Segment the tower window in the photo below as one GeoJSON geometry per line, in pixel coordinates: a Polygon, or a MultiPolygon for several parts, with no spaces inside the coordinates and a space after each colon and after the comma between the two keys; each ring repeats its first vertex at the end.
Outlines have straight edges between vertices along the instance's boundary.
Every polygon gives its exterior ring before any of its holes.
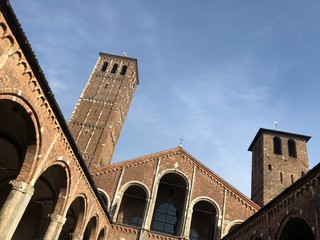
{"type": "Polygon", "coordinates": [[[270,163],[268,166],[268,170],[271,171],[272,171],[272,165],[270,163]]]}
{"type": "Polygon", "coordinates": [[[303,171],[301,171],[301,176],[302,178],[305,174],[305,172],[303,171]]]}
{"type": "Polygon", "coordinates": [[[288,149],[289,157],[293,157],[296,158],[297,156],[296,148],[296,144],[294,140],[293,139],[289,139],[288,142],[288,149]]]}
{"type": "Polygon", "coordinates": [[[291,175],[291,180],[292,184],[294,181],[294,177],[295,176],[291,175]]]}
{"type": "Polygon", "coordinates": [[[125,75],[127,70],[127,66],[125,64],[122,68],[120,75],[125,75]]]}
{"type": "Polygon", "coordinates": [[[282,146],[280,137],[277,136],[273,138],[273,144],[274,150],[274,154],[282,155],[282,146]]]}
{"type": "Polygon", "coordinates": [[[108,66],[108,62],[104,62],[102,67],[101,70],[103,72],[105,72],[108,66]]]}
{"type": "Polygon", "coordinates": [[[116,63],[113,65],[113,69],[112,67],[111,73],[115,74],[117,70],[118,66],[118,64],[116,63]]]}
{"type": "Polygon", "coordinates": [[[283,174],[284,173],[280,172],[280,182],[283,182],[283,174]]]}

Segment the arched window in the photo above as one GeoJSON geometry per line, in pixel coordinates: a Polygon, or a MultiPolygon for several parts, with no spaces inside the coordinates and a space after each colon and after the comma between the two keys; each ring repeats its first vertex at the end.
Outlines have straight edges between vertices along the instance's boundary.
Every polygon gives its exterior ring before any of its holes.
{"type": "Polygon", "coordinates": [[[108,199],[106,195],[104,194],[106,193],[101,192],[103,191],[98,190],[100,196],[103,202],[103,204],[107,209],[108,207],[108,199]]]}
{"type": "Polygon", "coordinates": [[[116,63],[113,65],[113,69],[112,67],[111,73],[115,74],[117,70],[118,66],[118,64],[116,63]]]}
{"type": "Polygon", "coordinates": [[[229,233],[233,231],[241,225],[240,223],[236,223],[238,224],[234,224],[229,230],[229,233]]]}
{"type": "Polygon", "coordinates": [[[193,228],[190,229],[189,239],[192,240],[199,240],[199,235],[198,231],[193,228]]]}
{"type": "Polygon", "coordinates": [[[105,72],[108,66],[108,62],[104,62],[102,67],[101,70],[103,72],[105,72]]]}
{"type": "Polygon", "coordinates": [[[192,213],[192,217],[190,231],[190,240],[191,238],[192,229],[196,231],[197,233],[198,238],[194,238],[197,239],[201,239],[206,240],[215,239],[215,231],[218,219],[217,218],[217,212],[215,207],[211,202],[204,200],[198,202],[194,205],[192,213]]]}
{"type": "Polygon", "coordinates": [[[122,68],[120,75],[125,75],[127,70],[127,66],[125,64],[122,68]]]}
{"type": "Polygon", "coordinates": [[[273,138],[273,144],[274,150],[274,154],[282,155],[282,146],[280,137],[277,136],[273,138]]]}
{"type": "Polygon", "coordinates": [[[310,227],[304,220],[297,218],[293,218],[289,220],[284,227],[281,232],[279,240],[302,240],[300,239],[314,240],[315,238],[311,228],[310,227]]]}
{"type": "Polygon", "coordinates": [[[180,235],[182,230],[183,219],[186,203],[187,183],[184,177],[179,174],[175,173],[167,173],[160,179],[154,211],[152,220],[151,229],[152,230],[169,234],[176,235],[180,235]]]}
{"type": "Polygon", "coordinates": [[[296,158],[297,156],[296,148],[296,144],[294,140],[293,139],[289,139],[288,142],[288,149],[289,157],[293,157],[296,158]]]}
{"type": "Polygon", "coordinates": [[[124,192],[118,214],[117,218],[117,222],[138,227],[142,227],[142,222],[144,215],[146,204],[147,194],[145,190],[142,186],[138,185],[133,185],[129,187],[128,187],[126,191],[124,192]]]}
{"type": "Polygon", "coordinates": [[[156,208],[155,216],[153,222],[153,230],[165,233],[172,234],[172,236],[175,232],[176,225],[177,221],[177,210],[175,206],[169,203],[163,203],[156,208]]]}
{"type": "Polygon", "coordinates": [[[142,226],[142,217],[140,216],[136,216],[132,218],[130,222],[130,225],[133,226],[138,227],[142,226]]]}

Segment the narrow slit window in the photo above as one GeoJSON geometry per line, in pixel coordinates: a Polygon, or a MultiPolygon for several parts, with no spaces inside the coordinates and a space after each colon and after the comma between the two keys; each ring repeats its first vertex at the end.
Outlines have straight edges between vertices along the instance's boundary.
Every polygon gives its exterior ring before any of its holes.
{"type": "Polygon", "coordinates": [[[103,72],[105,72],[108,66],[108,62],[104,62],[102,67],[101,70],[103,72]]]}
{"type": "Polygon", "coordinates": [[[115,74],[117,70],[118,66],[118,65],[116,62],[113,66],[111,73],[115,74]]]}
{"type": "Polygon", "coordinates": [[[272,165],[270,163],[268,166],[268,170],[271,171],[272,171],[272,165]]]}
{"type": "Polygon", "coordinates": [[[122,68],[120,75],[125,75],[127,70],[127,66],[125,64],[122,68]]]}
{"type": "Polygon", "coordinates": [[[283,182],[283,175],[281,171],[280,174],[280,182],[283,182]]]}
{"type": "Polygon", "coordinates": [[[291,180],[292,184],[294,181],[294,177],[295,176],[291,175],[291,180]]]}

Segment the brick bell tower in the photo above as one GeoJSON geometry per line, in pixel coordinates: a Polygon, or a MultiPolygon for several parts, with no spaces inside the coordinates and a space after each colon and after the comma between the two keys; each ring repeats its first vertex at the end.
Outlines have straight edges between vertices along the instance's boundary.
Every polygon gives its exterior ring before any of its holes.
{"type": "Polygon", "coordinates": [[[100,53],[99,58],[94,68],[82,94],[73,112],[69,122],[69,128],[89,169],[104,167],[109,165],[120,135],[121,130],[130,106],[136,87],[139,82],[138,77],[137,59],[100,53]]]}
{"type": "Polygon", "coordinates": [[[274,130],[265,129],[261,128],[256,135],[248,150],[252,152],[252,176],[251,199],[261,207],[265,205],[308,171],[309,167],[308,157],[306,144],[311,137],[307,136],[274,130]]]}

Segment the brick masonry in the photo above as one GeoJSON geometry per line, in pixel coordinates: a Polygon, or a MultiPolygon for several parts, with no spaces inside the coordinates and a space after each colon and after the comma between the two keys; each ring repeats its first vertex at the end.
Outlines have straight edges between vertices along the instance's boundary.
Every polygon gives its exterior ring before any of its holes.
{"type": "Polygon", "coordinates": [[[65,237],[76,239],[110,239],[114,240],[153,239],[173,240],[178,239],[189,239],[189,234],[204,233],[204,239],[320,239],[320,202],[320,164],[308,171],[308,160],[306,148],[307,136],[270,130],[260,130],[249,149],[253,152],[253,201],[248,198],[180,147],[111,165],[110,162],[116,145],[138,81],[137,64],[136,59],[101,53],[94,69],[74,111],[68,127],[53,96],[34,54],[10,6],[7,1],[1,1],[0,30],[0,168],[0,207],[0,239],[21,239],[22,234],[25,238],[58,239],[65,237]],[[178,224],[166,223],[168,228],[174,227],[166,233],[156,230],[160,225],[155,223],[155,213],[163,203],[176,206],[177,212],[172,221],[178,224]],[[289,139],[295,140],[297,157],[288,156],[287,144],[289,139]],[[274,154],[274,136],[280,137],[282,144],[282,154],[274,154]],[[136,220],[137,226],[130,225],[132,218],[136,220]]]}

